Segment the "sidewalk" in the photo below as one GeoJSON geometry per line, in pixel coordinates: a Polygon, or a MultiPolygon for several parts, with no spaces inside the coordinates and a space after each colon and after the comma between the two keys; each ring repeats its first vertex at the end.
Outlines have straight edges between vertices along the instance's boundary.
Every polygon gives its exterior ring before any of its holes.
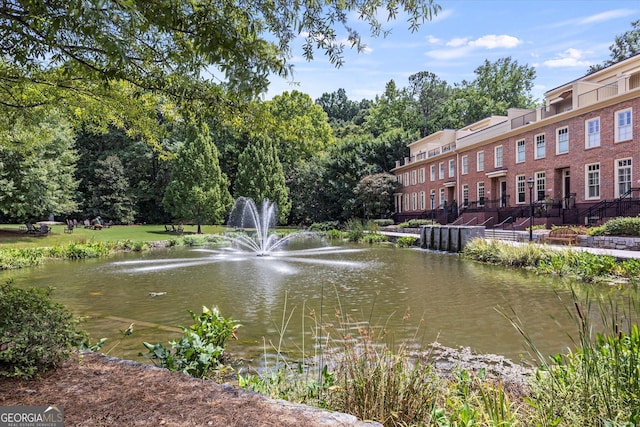
{"type": "MultiPolygon", "coordinates": [[[[558,245],[544,243],[544,245],[557,250],[566,250],[585,251],[600,255],[608,255],[616,258],[617,259],[625,259],[640,258],[640,251],[618,250],[578,246],[558,245]]],[[[420,235],[416,233],[410,233],[394,232],[382,231],[379,233],[392,237],[415,237],[419,239],[420,235]]],[[[503,243],[518,246],[531,244],[528,242],[522,242],[507,240],[499,240],[503,243]]],[[[500,239],[486,239],[489,240],[498,240],[500,239]]],[[[539,244],[541,243],[530,243],[532,244],[539,244]]]]}

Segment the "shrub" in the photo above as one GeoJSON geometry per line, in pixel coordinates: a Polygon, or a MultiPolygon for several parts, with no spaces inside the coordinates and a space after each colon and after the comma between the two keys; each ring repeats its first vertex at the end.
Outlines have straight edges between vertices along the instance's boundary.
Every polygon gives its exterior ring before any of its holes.
{"type": "Polygon", "coordinates": [[[397,244],[399,247],[406,247],[417,246],[419,241],[419,239],[413,236],[404,236],[399,238],[398,237],[397,244]]]}
{"type": "Polygon", "coordinates": [[[390,226],[394,224],[394,221],[391,219],[375,219],[372,221],[378,225],[378,226],[383,227],[390,226]]]}
{"type": "Polygon", "coordinates": [[[339,230],[335,229],[331,229],[326,232],[326,235],[327,239],[332,240],[339,240],[343,238],[343,233],[339,230]]]}
{"type": "Polygon", "coordinates": [[[69,357],[75,344],[82,341],[85,335],[77,329],[77,322],[70,311],[62,305],[54,302],[50,298],[53,288],[45,289],[18,289],[8,282],[0,285],[0,355],[0,376],[27,378],[37,375],[58,364],[69,357]]]}
{"type": "Polygon", "coordinates": [[[367,243],[371,244],[378,243],[383,243],[388,241],[388,237],[386,235],[374,233],[365,233],[360,240],[363,243],[367,243]]]}
{"type": "Polygon", "coordinates": [[[613,235],[640,236],[640,217],[617,217],[619,218],[614,218],[608,221],[604,224],[604,234],[609,235],[613,235]]]}
{"type": "Polygon", "coordinates": [[[222,362],[226,340],[234,335],[236,329],[241,326],[235,320],[221,316],[217,308],[210,309],[203,306],[201,316],[189,311],[195,323],[189,327],[182,327],[183,334],[181,339],[170,341],[171,349],[167,349],[162,343],[152,344],[145,342],[144,345],[149,351],[143,356],[152,360],[154,364],[172,371],[179,371],[195,377],[202,378],[207,377],[214,370],[222,366],[222,362]]]}
{"type": "Polygon", "coordinates": [[[314,223],[309,227],[310,232],[311,231],[328,231],[332,229],[338,229],[340,225],[338,221],[324,221],[326,222],[314,223]]]}
{"type": "Polygon", "coordinates": [[[413,219],[406,222],[401,223],[397,225],[397,228],[419,228],[420,226],[429,225],[440,225],[440,224],[434,221],[429,220],[425,219],[413,219]]]}
{"type": "Polygon", "coordinates": [[[351,242],[357,242],[361,241],[361,240],[364,235],[364,227],[361,221],[356,219],[350,219],[346,225],[346,232],[347,239],[351,242]]]}

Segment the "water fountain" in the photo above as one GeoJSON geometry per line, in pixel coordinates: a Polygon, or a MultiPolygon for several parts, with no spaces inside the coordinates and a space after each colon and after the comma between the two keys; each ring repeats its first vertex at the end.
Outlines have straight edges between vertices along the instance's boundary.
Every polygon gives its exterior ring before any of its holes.
{"type": "Polygon", "coordinates": [[[235,202],[230,214],[227,224],[237,230],[232,236],[226,235],[225,238],[244,249],[254,252],[258,256],[267,256],[271,254],[275,251],[284,247],[290,240],[304,236],[314,236],[314,234],[309,232],[303,231],[295,232],[282,237],[275,233],[270,233],[270,230],[276,225],[277,211],[277,205],[264,198],[260,211],[257,207],[252,198],[239,197],[235,202]],[[255,230],[255,233],[251,235],[247,234],[247,230],[255,230]]]}
{"type": "Polygon", "coordinates": [[[275,232],[277,209],[276,204],[264,199],[259,210],[253,199],[240,197],[235,202],[226,225],[234,229],[221,237],[231,244],[227,247],[193,249],[192,252],[205,253],[206,257],[186,258],[176,258],[168,260],[138,260],[115,262],[114,265],[126,268],[122,271],[129,273],[139,273],[188,267],[224,261],[228,262],[243,261],[247,263],[258,258],[271,258],[261,269],[277,270],[281,273],[297,273],[296,269],[277,262],[274,258],[285,259],[289,262],[313,264],[323,264],[334,267],[361,268],[363,264],[351,261],[335,259],[321,259],[320,255],[358,252],[364,249],[327,246],[320,237],[314,233],[305,230],[293,232],[282,236],[275,232]],[[287,247],[294,240],[304,238],[315,241],[309,248],[292,250],[287,247]]]}

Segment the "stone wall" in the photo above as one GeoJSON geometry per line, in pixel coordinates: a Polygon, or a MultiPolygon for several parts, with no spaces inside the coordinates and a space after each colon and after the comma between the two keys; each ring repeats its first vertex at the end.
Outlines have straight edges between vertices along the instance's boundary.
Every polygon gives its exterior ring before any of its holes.
{"type": "Polygon", "coordinates": [[[589,236],[581,235],[579,238],[579,246],[599,248],[604,249],[627,250],[640,251],[640,238],[616,236],[589,236]]]}

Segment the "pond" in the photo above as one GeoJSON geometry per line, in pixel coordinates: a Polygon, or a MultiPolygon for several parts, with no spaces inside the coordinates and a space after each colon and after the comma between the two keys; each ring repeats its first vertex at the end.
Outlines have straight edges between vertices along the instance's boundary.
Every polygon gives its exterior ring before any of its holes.
{"type": "Polygon", "coordinates": [[[258,362],[267,342],[277,343],[283,330],[283,349],[296,354],[305,340],[305,351],[309,352],[316,318],[322,317],[326,323],[340,323],[337,314],[346,315],[356,323],[368,321],[375,326],[384,326],[396,343],[413,338],[421,345],[437,341],[449,347],[467,346],[478,352],[501,354],[514,360],[531,359],[521,337],[498,310],[516,313],[543,354],[563,352],[571,343],[567,334],[575,331],[567,312],[571,300],[568,282],[559,279],[467,261],[455,255],[388,246],[338,246],[307,252],[308,242],[292,242],[287,256],[238,255],[215,249],[174,248],[140,253],[120,254],[106,259],[51,263],[37,268],[2,273],[1,279],[13,277],[17,286],[56,287],[54,299],[66,305],[85,320],[82,326],[90,332],[94,341],[101,337],[109,338],[102,350],[114,356],[135,359],[145,350],[141,342],[165,342],[179,335],[177,326],[190,324],[189,309],[199,314],[202,306],[218,307],[221,313],[242,323],[237,341],[230,342],[229,351],[236,356],[258,362]],[[134,334],[124,337],[121,332],[134,322],[134,334]]]}

